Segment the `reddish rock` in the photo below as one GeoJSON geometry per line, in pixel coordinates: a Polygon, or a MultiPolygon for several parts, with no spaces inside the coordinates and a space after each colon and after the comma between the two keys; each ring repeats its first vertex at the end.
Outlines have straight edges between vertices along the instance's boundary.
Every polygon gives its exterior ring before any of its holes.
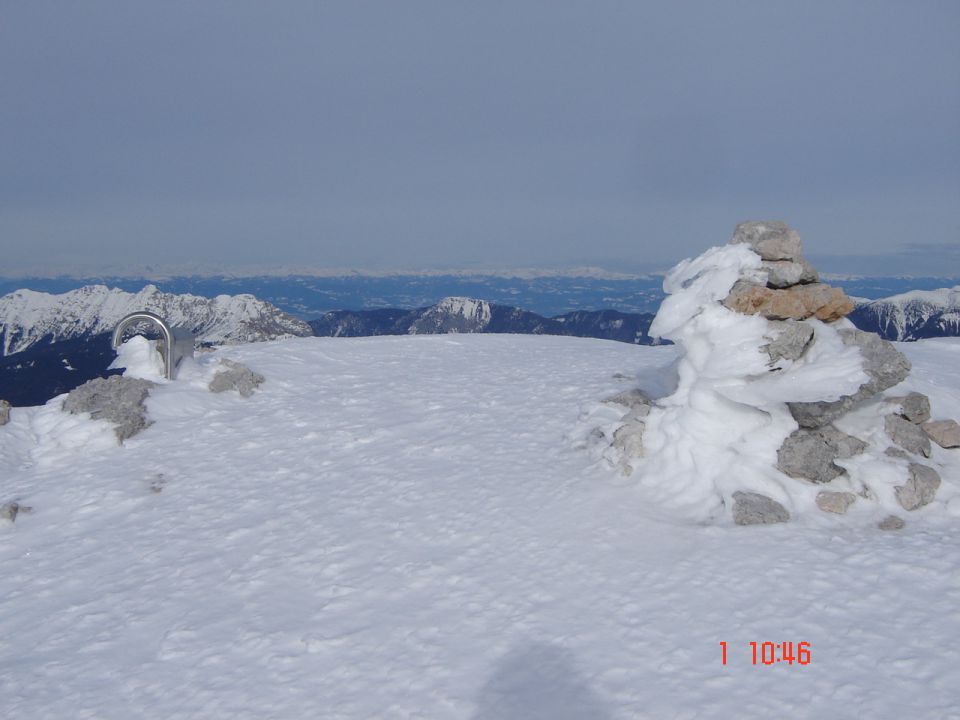
{"type": "Polygon", "coordinates": [[[782,289],[774,289],[744,281],[738,281],[724,301],[725,306],[739,313],[750,315],[759,314],[770,320],[802,320],[813,317],[826,322],[831,322],[846,316],[853,310],[853,303],[840,288],[836,288],[820,283],[813,283],[782,289]]]}

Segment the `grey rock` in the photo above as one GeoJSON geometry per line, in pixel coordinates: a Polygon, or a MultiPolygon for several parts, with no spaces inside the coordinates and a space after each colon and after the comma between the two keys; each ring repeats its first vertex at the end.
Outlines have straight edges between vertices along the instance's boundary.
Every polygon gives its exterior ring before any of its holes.
{"type": "Polygon", "coordinates": [[[730,244],[746,243],[765,260],[769,261],[786,260],[793,260],[802,255],[800,235],[782,221],[749,221],[740,223],[736,227],[730,244]]]}
{"type": "Polygon", "coordinates": [[[780,471],[791,477],[805,479],[815,483],[826,483],[843,474],[844,470],[832,462],[837,458],[836,449],[815,431],[800,429],[789,435],[779,449],[777,466],[780,471]]]}
{"type": "Polygon", "coordinates": [[[889,457],[901,459],[909,459],[909,454],[905,451],[900,448],[894,447],[888,447],[885,451],[885,455],[889,457]]]}
{"type": "Polygon", "coordinates": [[[781,504],[766,496],[751,492],[737,491],[733,493],[734,502],[733,513],[735,523],[739,525],[770,524],[790,521],[790,514],[781,504]]]}
{"type": "Polygon", "coordinates": [[[953,419],[925,422],[921,427],[925,434],[932,440],[945,449],[960,447],[960,425],[953,419]]]}
{"type": "Polygon", "coordinates": [[[8,401],[4,400],[0,400],[0,427],[8,423],[10,418],[10,405],[8,401]]]}
{"type": "Polygon", "coordinates": [[[895,488],[896,495],[899,502],[905,510],[912,511],[929,503],[933,500],[941,482],[940,476],[933,468],[917,463],[909,463],[909,478],[906,484],[895,488]]]}
{"type": "Polygon", "coordinates": [[[908,420],[898,415],[887,415],[884,419],[884,428],[888,436],[896,445],[913,454],[920,454],[928,458],[931,453],[930,439],[922,429],[908,420]]]}
{"type": "Polygon", "coordinates": [[[242,397],[250,397],[253,393],[254,389],[264,382],[265,378],[242,364],[223,358],[222,363],[227,369],[218,371],[210,382],[208,387],[211,392],[218,393],[236,389],[242,397]]]}
{"type": "Polygon", "coordinates": [[[93,419],[103,419],[114,423],[116,436],[120,442],[134,435],[151,424],[146,418],[146,410],[144,403],[151,389],[155,384],[147,380],[114,375],[108,378],[96,378],[72,390],[62,404],[63,410],[74,414],[89,413],[93,419]]]}
{"type": "Polygon", "coordinates": [[[792,402],[788,404],[791,414],[802,428],[816,428],[831,422],[866,400],[904,380],[910,372],[911,366],[908,360],[889,342],[872,333],[845,328],[838,331],[845,345],[859,347],[863,360],[863,367],[869,379],[852,395],[846,395],[835,401],[803,402],[792,402]]]}
{"type": "Polygon", "coordinates": [[[867,443],[857,437],[849,435],[841,431],[833,425],[828,425],[818,429],[818,431],[830,445],[836,448],[836,457],[839,459],[846,459],[851,458],[864,452],[867,447],[867,443]]]}
{"type": "Polygon", "coordinates": [[[767,286],[773,288],[784,288],[799,284],[805,284],[819,282],[819,276],[816,270],[802,255],[794,260],[762,261],[762,268],[767,274],[767,286]]]}
{"type": "Polygon", "coordinates": [[[916,424],[920,424],[930,420],[931,415],[929,398],[925,395],[915,392],[911,392],[907,396],[887,398],[888,402],[899,404],[901,407],[901,415],[911,422],[916,424]]]}
{"type": "Polygon", "coordinates": [[[16,501],[11,501],[0,506],[0,520],[7,520],[10,522],[14,522],[20,510],[20,504],[16,501]]]}
{"type": "Polygon", "coordinates": [[[785,439],[778,451],[778,469],[791,477],[805,479],[815,483],[827,483],[846,472],[835,464],[833,460],[847,458],[863,452],[866,447],[866,443],[831,426],[815,429],[798,429],[785,439]]]}
{"type": "Polygon", "coordinates": [[[850,506],[855,502],[857,496],[853,493],[847,492],[821,491],[816,497],[815,501],[817,505],[821,510],[837,514],[845,514],[850,506]]]}
{"type": "Polygon", "coordinates": [[[761,348],[769,356],[771,366],[781,359],[796,360],[800,358],[810,345],[814,335],[813,329],[807,322],[788,320],[786,321],[770,321],[772,336],[771,342],[761,348]]]}
{"type": "Polygon", "coordinates": [[[841,417],[858,403],[853,396],[844,396],[836,401],[794,402],[787,403],[792,416],[802,428],[812,429],[831,422],[841,417]]]}
{"type": "Polygon", "coordinates": [[[901,518],[894,515],[890,515],[883,519],[878,525],[879,529],[886,531],[894,531],[902,529],[905,525],[905,521],[901,518]]]}

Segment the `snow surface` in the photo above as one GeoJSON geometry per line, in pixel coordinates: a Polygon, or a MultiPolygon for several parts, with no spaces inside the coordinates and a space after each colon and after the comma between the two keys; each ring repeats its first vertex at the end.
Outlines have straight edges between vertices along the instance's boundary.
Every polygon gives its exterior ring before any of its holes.
{"type": "MultiPolygon", "coordinates": [[[[307,338],[222,348],[186,363],[177,380],[156,386],[146,404],[154,425],[119,446],[108,423],[62,413],[57,399],[40,408],[15,408],[0,435],[0,503],[15,498],[33,509],[0,526],[0,691],[3,718],[396,718],[533,720],[654,718],[960,718],[960,529],[956,520],[957,464],[944,470],[944,486],[933,506],[905,515],[906,529],[886,534],[856,517],[809,517],[777,527],[679,522],[655,501],[659,494],[622,475],[595,454],[590,432],[599,418],[616,424],[619,411],[601,399],[637,385],[637,377],[663,377],[678,349],[561,337],[462,335],[342,339],[307,338]],[[205,389],[222,357],[242,362],[268,379],[250,399],[205,389]],[[752,665],[749,642],[810,642],[810,664],[752,665]],[[722,665],[720,641],[728,642],[728,663],[722,665]]],[[[909,388],[930,394],[935,417],[960,417],[959,340],[949,339],[900,346],[915,364],[909,388]]]]}

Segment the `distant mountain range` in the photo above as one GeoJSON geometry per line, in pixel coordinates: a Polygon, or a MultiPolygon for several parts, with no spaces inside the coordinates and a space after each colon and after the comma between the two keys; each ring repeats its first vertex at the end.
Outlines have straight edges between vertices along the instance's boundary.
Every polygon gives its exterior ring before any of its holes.
{"type": "Polygon", "coordinates": [[[172,325],[187,328],[204,344],[244,343],[285,337],[313,335],[308,324],[251,295],[204,297],[163,293],[150,284],[135,294],[95,284],[57,295],[18,289],[0,299],[0,397],[16,405],[36,405],[104,373],[115,355],[109,342],[114,328],[124,316],[139,309],[157,313],[172,325]]]}
{"type": "MultiPolygon", "coordinates": [[[[390,308],[330,311],[307,323],[251,295],[222,295],[212,298],[188,294],[163,293],[151,284],[135,293],[95,285],[56,295],[20,289],[0,298],[0,397],[18,406],[39,404],[96,376],[103,375],[114,356],[109,335],[122,317],[136,310],[152,310],[174,325],[188,327],[202,344],[246,343],[295,336],[353,337],[379,335],[458,333],[506,333],[543,334],[598,338],[643,345],[657,344],[648,332],[654,313],[631,313],[614,310],[575,311],[548,317],[508,305],[461,297],[448,297],[435,304],[414,309],[390,308]]],[[[910,292],[879,300],[859,300],[850,318],[858,326],[892,340],[912,340],[929,337],[960,335],[960,285],[952,289],[910,292]]]]}
{"type": "Polygon", "coordinates": [[[3,355],[18,353],[40,343],[53,343],[112,331],[121,319],[131,312],[146,310],[156,313],[173,325],[189,329],[200,341],[212,344],[254,342],[286,336],[310,336],[312,332],[306,323],[251,295],[221,296],[209,298],[186,294],[180,295],[160,292],[154,285],[148,285],[135,294],[99,285],[92,285],[57,295],[21,289],[0,298],[0,347],[3,355]]]}
{"type": "Polygon", "coordinates": [[[850,316],[851,321],[861,329],[877,333],[886,339],[898,341],[912,341],[926,338],[950,336],[960,336],[960,285],[950,289],[946,288],[929,291],[917,290],[877,300],[859,300],[850,316]]]}
{"type": "Polygon", "coordinates": [[[606,339],[644,345],[657,344],[647,333],[654,314],[624,313],[612,310],[570,312],[550,319],[518,308],[468,298],[450,297],[442,300],[435,305],[412,310],[392,309],[329,312],[308,323],[317,336],[348,337],[383,335],[463,333],[511,333],[560,335],[606,339]]]}
{"type": "MultiPolygon", "coordinates": [[[[429,307],[448,297],[480,298],[495,304],[521,308],[550,318],[574,311],[615,310],[625,313],[655,313],[663,298],[662,275],[628,277],[612,275],[509,273],[500,275],[463,272],[450,274],[434,273],[391,275],[350,274],[325,276],[294,274],[282,276],[171,276],[162,278],[112,277],[86,278],[66,277],[0,278],[0,296],[22,288],[57,294],[96,284],[138,293],[146,285],[154,285],[165,293],[178,295],[187,294],[211,298],[221,295],[249,294],[301,319],[310,320],[330,311],[346,309],[361,310],[429,307]]],[[[914,290],[931,290],[960,284],[960,278],[910,277],[855,277],[824,274],[824,280],[845,290],[848,295],[874,300],[914,290]]]]}

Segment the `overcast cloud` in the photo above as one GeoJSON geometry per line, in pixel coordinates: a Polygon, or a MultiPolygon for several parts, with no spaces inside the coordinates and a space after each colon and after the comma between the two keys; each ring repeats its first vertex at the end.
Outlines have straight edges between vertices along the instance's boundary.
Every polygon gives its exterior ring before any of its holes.
{"type": "Polygon", "coordinates": [[[727,239],[736,221],[757,217],[785,219],[800,231],[811,256],[862,256],[898,272],[924,272],[924,263],[956,276],[960,221],[960,2],[949,1],[695,2],[588,1],[510,2],[13,2],[0,0],[0,265],[5,272],[152,264],[349,266],[359,268],[480,267],[597,265],[628,270],[661,268],[727,239]]]}

